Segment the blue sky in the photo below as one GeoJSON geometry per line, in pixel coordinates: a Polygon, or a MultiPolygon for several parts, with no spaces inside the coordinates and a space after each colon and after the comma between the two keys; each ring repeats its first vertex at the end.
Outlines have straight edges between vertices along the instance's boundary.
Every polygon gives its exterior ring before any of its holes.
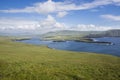
{"type": "Polygon", "coordinates": [[[62,30],[67,29],[72,30],[87,31],[92,30],[90,31],[99,30],[106,30],[120,28],[120,0],[1,0],[0,3],[0,26],[1,32],[9,32],[18,31],[23,32],[27,31],[32,32],[45,32],[57,30],[62,30]]]}

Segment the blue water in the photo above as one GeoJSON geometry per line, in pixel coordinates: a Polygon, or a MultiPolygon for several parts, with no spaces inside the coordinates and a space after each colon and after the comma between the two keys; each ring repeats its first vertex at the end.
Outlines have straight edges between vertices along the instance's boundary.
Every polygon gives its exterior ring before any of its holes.
{"type": "Polygon", "coordinates": [[[47,41],[43,41],[37,38],[33,38],[29,40],[18,41],[21,42],[27,43],[29,44],[42,45],[46,45],[51,48],[63,50],[75,51],[86,52],[93,52],[97,53],[108,54],[118,56],[120,56],[120,37],[105,37],[103,38],[95,38],[95,40],[100,41],[105,41],[114,43],[114,45],[100,44],[95,43],[91,43],[77,42],[73,41],[59,42],[47,41]]]}

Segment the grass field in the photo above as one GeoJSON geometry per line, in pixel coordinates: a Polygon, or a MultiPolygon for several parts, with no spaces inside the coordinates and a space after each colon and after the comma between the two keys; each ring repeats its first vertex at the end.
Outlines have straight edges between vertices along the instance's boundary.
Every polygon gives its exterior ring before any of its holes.
{"type": "Polygon", "coordinates": [[[63,51],[51,49],[47,48],[47,46],[38,46],[20,43],[10,41],[10,39],[5,37],[1,37],[0,40],[0,80],[120,80],[120,58],[114,56],[101,54],[89,53],[82,52],[76,53],[78,52],[63,51]]]}

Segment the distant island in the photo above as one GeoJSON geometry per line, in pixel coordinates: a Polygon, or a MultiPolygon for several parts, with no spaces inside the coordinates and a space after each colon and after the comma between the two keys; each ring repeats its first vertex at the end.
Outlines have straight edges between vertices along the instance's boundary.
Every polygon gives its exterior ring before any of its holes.
{"type": "Polygon", "coordinates": [[[120,30],[118,29],[114,30],[102,31],[79,31],[65,30],[61,31],[49,32],[42,35],[41,36],[42,38],[40,39],[45,40],[51,40],[55,42],[71,41],[83,42],[92,43],[106,44],[110,44],[110,45],[114,43],[108,42],[98,41],[94,41],[93,37],[94,38],[107,37],[120,37],[120,30]]]}

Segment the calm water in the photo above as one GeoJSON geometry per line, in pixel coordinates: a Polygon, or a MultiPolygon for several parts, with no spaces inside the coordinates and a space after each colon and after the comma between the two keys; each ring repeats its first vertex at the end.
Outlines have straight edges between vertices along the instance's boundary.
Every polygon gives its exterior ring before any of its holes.
{"type": "Polygon", "coordinates": [[[120,38],[116,37],[117,38],[113,37],[112,38],[110,37],[107,37],[103,38],[95,38],[95,40],[100,41],[105,41],[114,43],[116,45],[110,45],[102,44],[90,43],[78,42],[72,41],[60,42],[46,41],[42,41],[36,38],[33,38],[29,40],[18,41],[21,42],[28,43],[29,44],[42,45],[46,45],[50,47],[51,48],[53,48],[63,50],[75,51],[90,52],[101,53],[105,54],[109,54],[117,56],[120,56],[120,38]]]}

